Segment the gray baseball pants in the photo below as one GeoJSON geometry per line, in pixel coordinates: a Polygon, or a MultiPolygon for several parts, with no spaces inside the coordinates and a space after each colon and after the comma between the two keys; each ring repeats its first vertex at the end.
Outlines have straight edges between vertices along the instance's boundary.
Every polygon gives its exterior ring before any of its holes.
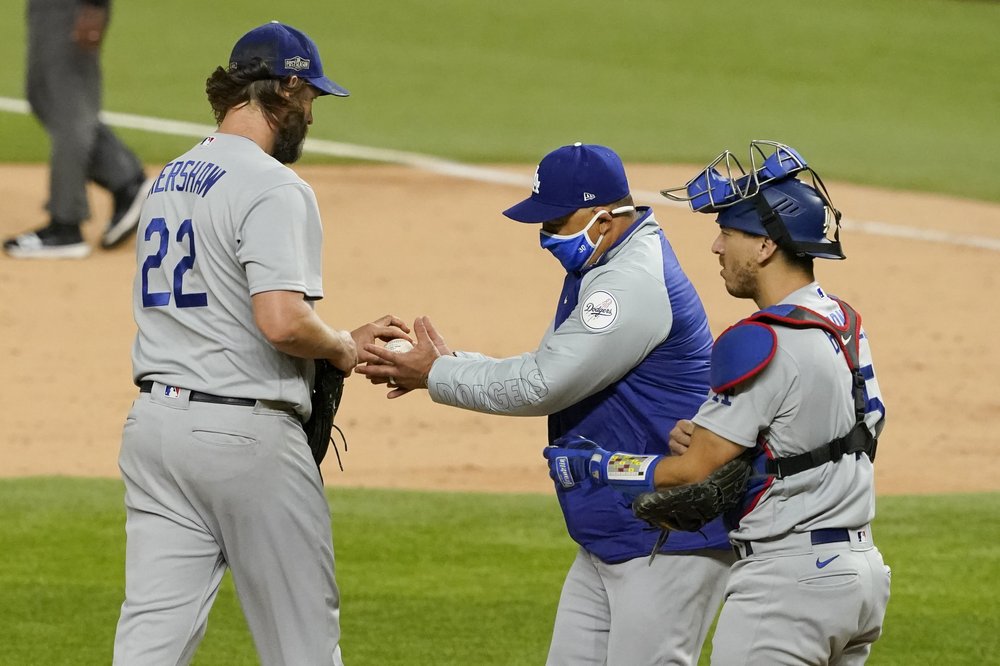
{"type": "Polygon", "coordinates": [[[49,198],[47,209],[54,220],[77,224],[90,217],[85,185],[90,180],[111,191],[119,190],[137,180],[143,173],[141,161],[99,119],[102,79],[98,52],[83,50],[73,41],[71,35],[77,11],[81,3],[76,0],[28,0],[27,98],[33,112],[46,129],[51,141],[49,198]]]}
{"type": "Polygon", "coordinates": [[[736,556],[730,551],[714,550],[657,555],[650,564],[647,556],[617,564],[607,564],[581,547],[563,585],[546,666],[607,666],[689,665],[695,663],[719,606],[729,569],[736,556]]]}
{"type": "Polygon", "coordinates": [[[125,423],[119,463],[125,486],[126,536],[125,596],[115,638],[114,664],[123,666],[188,664],[206,630],[207,618],[226,568],[231,569],[238,597],[263,665],[340,665],[339,593],[335,581],[330,515],[320,475],[296,416],[276,405],[259,402],[253,407],[190,402],[188,390],[169,398],[162,384],[154,383],[152,391],[138,396],[125,423]]]}
{"type": "Polygon", "coordinates": [[[734,564],[725,593],[725,600],[713,638],[712,665],[719,666],[767,664],[777,666],[859,666],[866,662],[874,642],[880,635],[890,593],[890,570],[871,540],[870,527],[851,531],[852,541],[812,545],[808,533],[796,533],[768,543],[753,542],[754,554],[734,564]]]}

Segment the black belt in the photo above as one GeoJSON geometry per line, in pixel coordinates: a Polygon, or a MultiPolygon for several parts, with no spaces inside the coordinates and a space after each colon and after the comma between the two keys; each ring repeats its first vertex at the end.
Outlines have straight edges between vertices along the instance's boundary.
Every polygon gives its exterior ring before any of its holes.
{"type": "Polygon", "coordinates": [[[810,533],[811,543],[816,545],[839,542],[847,542],[851,541],[850,535],[847,529],[837,528],[827,528],[815,530],[810,533]]]}
{"type": "MultiPolygon", "coordinates": [[[[816,545],[841,542],[851,542],[850,535],[847,529],[839,528],[824,528],[810,532],[810,540],[812,545],[816,545]]],[[[742,543],[742,549],[745,554],[741,554],[740,549],[735,546],[734,547],[738,557],[748,557],[753,554],[753,549],[750,541],[742,543]]]]}
{"type": "MultiPolygon", "coordinates": [[[[189,391],[189,400],[193,402],[199,402],[250,407],[256,406],[257,401],[253,399],[241,398],[215,395],[196,391],[189,391]]],[[[141,393],[151,393],[153,384],[153,381],[142,381],[139,386],[141,393]]]]}

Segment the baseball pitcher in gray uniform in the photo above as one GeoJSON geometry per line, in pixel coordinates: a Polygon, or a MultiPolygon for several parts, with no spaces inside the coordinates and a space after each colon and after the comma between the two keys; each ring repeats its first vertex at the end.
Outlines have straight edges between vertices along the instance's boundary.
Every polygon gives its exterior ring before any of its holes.
{"type": "Polygon", "coordinates": [[[225,570],[229,568],[262,665],[340,665],[339,591],[335,581],[330,514],[320,473],[302,429],[310,414],[314,359],[326,359],[348,375],[360,359],[358,349],[371,341],[405,336],[403,323],[390,315],[350,332],[330,328],[314,313],[313,302],[323,297],[321,253],[323,230],[314,193],[287,165],[299,158],[316,96],[347,96],[347,91],[325,76],[315,44],[304,33],[275,21],[251,30],[236,43],[226,69],[219,66],[207,81],[207,94],[219,124],[219,130],[162,169],[141,209],[133,308],[138,331],[132,353],[134,380],[141,390],[125,422],[119,463],[127,495],[125,596],[115,638],[114,664],[188,664],[206,630],[206,620],[225,570]]]}
{"type": "Polygon", "coordinates": [[[873,366],[870,345],[857,311],[829,294],[814,280],[813,259],[844,259],[839,237],[839,216],[821,181],[794,149],[775,142],[754,141],[751,145],[751,170],[747,173],[727,150],[684,187],[663,191],[669,197],[690,201],[693,210],[716,214],[720,232],[711,249],[719,258],[726,290],[735,297],[753,299],[760,311],[726,330],[715,342],[712,353],[711,392],[692,422],[680,421],[671,434],[674,457],[648,456],[625,471],[608,465],[615,455],[601,448],[569,446],[545,453],[553,463],[562,458],[576,478],[593,477],[627,493],[639,482],[662,489],[702,482],[710,473],[742,455],[752,455],[753,473],[741,503],[727,517],[739,561],[733,566],[713,641],[712,664],[862,664],[879,636],[889,596],[890,572],[874,544],[870,524],[875,512],[873,462],[886,411],[873,366]],[[796,176],[812,174],[811,186],[796,176]],[[582,457],[587,465],[571,464],[582,457]]]}
{"type": "MultiPolygon", "coordinates": [[[[363,366],[358,370],[378,382],[392,377],[399,385],[388,397],[426,386],[434,402],[486,413],[519,416],[548,415],[548,442],[563,436],[586,436],[638,454],[668,454],[669,432],[678,420],[693,417],[707,392],[711,338],[703,306],[649,207],[634,207],[621,158],[607,146],[576,143],[551,151],[539,163],[530,197],[503,212],[517,222],[541,225],[539,241],[567,270],[552,322],[535,351],[501,359],[450,350],[425,317],[414,323],[417,346],[407,354],[372,348],[387,364],[363,366]]],[[[688,664],[696,660],[720,602],[728,569],[734,558],[720,519],[698,533],[676,533],[665,543],[657,543],[658,531],[634,517],[621,495],[606,487],[565,488],[557,483],[556,492],[569,534],[580,545],[562,587],[547,662],[550,666],[688,664]]]]}

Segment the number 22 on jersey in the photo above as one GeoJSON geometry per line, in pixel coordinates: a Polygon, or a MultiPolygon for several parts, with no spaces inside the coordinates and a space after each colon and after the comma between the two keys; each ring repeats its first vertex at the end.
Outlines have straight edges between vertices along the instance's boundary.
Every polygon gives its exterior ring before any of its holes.
{"type": "MultiPolygon", "coordinates": [[[[177,229],[175,240],[182,251],[186,248],[186,254],[174,263],[169,261],[173,266],[172,292],[174,301],[178,308],[205,307],[209,303],[205,292],[185,293],[183,289],[183,281],[186,273],[194,268],[196,259],[196,247],[192,219],[185,219],[177,229]]],[[[144,238],[148,243],[155,235],[159,235],[159,245],[155,252],[147,256],[142,266],[142,307],[159,307],[168,306],[171,301],[171,291],[149,292],[149,272],[154,269],[162,269],[165,273],[171,269],[163,264],[165,259],[174,259],[167,257],[171,232],[164,217],[156,217],[151,219],[144,233],[144,238]]]]}

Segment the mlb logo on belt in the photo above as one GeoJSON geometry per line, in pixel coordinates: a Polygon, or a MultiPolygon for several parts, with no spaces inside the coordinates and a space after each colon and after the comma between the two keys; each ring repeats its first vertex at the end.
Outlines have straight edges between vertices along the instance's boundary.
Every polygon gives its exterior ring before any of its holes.
{"type": "Polygon", "coordinates": [[[164,391],[164,396],[171,398],[180,398],[180,388],[172,386],[165,386],[164,391]]]}

